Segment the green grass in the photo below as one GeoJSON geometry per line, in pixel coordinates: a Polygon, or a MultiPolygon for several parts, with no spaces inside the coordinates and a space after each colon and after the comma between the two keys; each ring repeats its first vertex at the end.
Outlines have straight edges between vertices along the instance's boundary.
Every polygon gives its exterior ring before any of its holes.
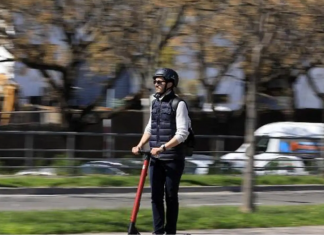
{"type": "MultiPolygon", "coordinates": [[[[324,205],[318,205],[306,206],[260,206],[255,214],[245,214],[240,212],[237,207],[231,207],[227,206],[213,207],[182,208],[179,215],[178,230],[209,229],[225,229],[242,228],[265,227],[282,227],[295,226],[324,225],[324,205]]],[[[75,233],[98,232],[127,232],[131,209],[112,210],[90,210],[50,211],[6,212],[0,212],[0,234],[58,234],[75,233]]],[[[141,209],[138,215],[137,222],[138,229],[142,232],[149,232],[152,228],[152,217],[150,209],[141,209]]]]}
{"type": "MultiPolygon", "coordinates": [[[[86,186],[90,187],[127,186],[137,186],[139,181],[139,176],[101,176],[74,177],[57,177],[51,178],[31,176],[19,177],[0,177],[0,187],[86,187],[86,186]]],[[[182,179],[181,186],[236,186],[241,185],[243,179],[239,176],[219,175],[183,175],[182,179]]],[[[297,185],[304,184],[324,184],[324,178],[317,176],[259,176],[256,180],[257,185],[282,185],[293,184],[297,185]]],[[[150,184],[148,178],[146,181],[146,185],[150,184]]]]}

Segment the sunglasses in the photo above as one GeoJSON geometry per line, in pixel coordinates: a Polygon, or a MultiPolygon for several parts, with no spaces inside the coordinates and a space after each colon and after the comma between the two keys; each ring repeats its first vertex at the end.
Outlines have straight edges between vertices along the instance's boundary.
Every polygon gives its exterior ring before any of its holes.
{"type": "Polygon", "coordinates": [[[160,85],[166,81],[162,81],[160,80],[158,81],[154,80],[153,83],[156,84],[160,85]]]}

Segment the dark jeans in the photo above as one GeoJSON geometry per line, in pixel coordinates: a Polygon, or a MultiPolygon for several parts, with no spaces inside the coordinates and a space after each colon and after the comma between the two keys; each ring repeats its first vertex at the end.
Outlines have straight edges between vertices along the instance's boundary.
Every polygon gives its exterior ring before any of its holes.
{"type": "Polygon", "coordinates": [[[180,181],[184,169],[185,161],[183,160],[169,160],[165,161],[157,159],[152,158],[150,165],[150,173],[151,197],[153,218],[154,234],[176,234],[178,215],[179,208],[178,193],[180,181]],[[165,224],[164,195],[165,193],[166,205],[166,224],[165,224]]]}

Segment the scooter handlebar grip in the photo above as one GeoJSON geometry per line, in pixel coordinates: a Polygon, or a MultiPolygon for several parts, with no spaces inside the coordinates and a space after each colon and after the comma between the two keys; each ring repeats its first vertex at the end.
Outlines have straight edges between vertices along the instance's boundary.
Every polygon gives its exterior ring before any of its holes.
{"type": "Polygon", "coordinates": [[[139,151],[140,154],[145,155],[149,155],[152,153],[149,151],[145,151],[141,149],[139,151]]]}

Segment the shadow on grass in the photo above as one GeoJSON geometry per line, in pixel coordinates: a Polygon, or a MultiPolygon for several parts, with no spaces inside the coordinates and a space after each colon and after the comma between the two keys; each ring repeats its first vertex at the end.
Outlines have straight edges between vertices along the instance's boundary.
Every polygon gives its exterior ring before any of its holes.
{"type": "Polygon", "coordinates": [[[184,178],[181,182],[181,184],[186,184],[200,186],[210,186],[210,184],[204,183],[200,181],[185,179],[184,178]]]}
{"type": "Polygon", "coordinates": [[[7,188],[18,188],[18,186],[10,184],[0,184],[0,187],[7,188]]]}

